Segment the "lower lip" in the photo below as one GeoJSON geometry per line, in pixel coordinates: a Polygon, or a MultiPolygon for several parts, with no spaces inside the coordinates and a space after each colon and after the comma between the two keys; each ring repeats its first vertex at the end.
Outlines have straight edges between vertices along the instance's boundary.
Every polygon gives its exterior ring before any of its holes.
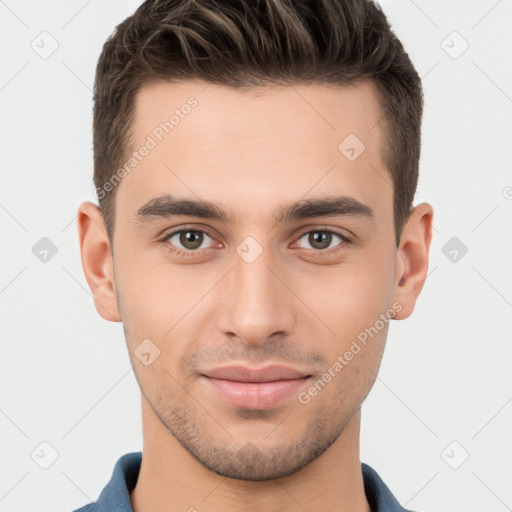
{"type": "Polygon", "coordinates": [[[296,393],[310,377],[270,382],[262,382],[258,383],[252,382],[239,382],[205,377],[216,392],[226,401],[233,406],[251,409],[268,409],[274,407],[286,398],[296,393]]]}

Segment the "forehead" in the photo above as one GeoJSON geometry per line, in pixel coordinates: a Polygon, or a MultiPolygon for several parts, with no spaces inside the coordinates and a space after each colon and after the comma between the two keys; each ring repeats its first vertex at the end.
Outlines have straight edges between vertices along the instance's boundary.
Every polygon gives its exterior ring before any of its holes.
{"type": "MultiPolygon", "coordinates": [[[[135,118],[133,126],[136,137],[140,138],[155,131],[158,139],[158,126],[170,120],[175,136],[179,132],[195,138],[196,143],[218,142],[219,135],[225,141],[230,139],[238,144],[244,141],[244,133],[259,132],[257,137],[271,139],[275,133],[315,140],[329,132],[337,132],[333,139],[352,133],[370,144],[378,137],[380,128],[378,124],[382,117],[382,110],[378,97],[376,85],[369,80],[347,86],[326,85],[322,84],[256,87],[245,90],[192,80],[170,83],[158,82],[142,87],[136,95],[134,107],[135,118]],[[182,122],[188,117],[187,124],[182,122]],[[194,102],[194,107],[188,108],[194,102]]],[[[331,137],[325,142],[331,144],[331,137]]]]}
{"type": "Polygon", "coordinates": [[[355,197],[365,203],[378,202],[385,196],[389,207],[392,190],[378,190],[387,187],[382,178],[387,172],[381,159],[381,109],[375,85],[369,81],[348,87],[320,85],[267,86],[243,90],[197,81],[145,85],[136,96],[132,134],[133,151],[147,148],[121,182],[125,204],[134,208],[164,192],[199,197],[220,204],[249,209],[260,201],[261,206],[296,201],[309,193],[316,197],[334,192],[355,197]]]}

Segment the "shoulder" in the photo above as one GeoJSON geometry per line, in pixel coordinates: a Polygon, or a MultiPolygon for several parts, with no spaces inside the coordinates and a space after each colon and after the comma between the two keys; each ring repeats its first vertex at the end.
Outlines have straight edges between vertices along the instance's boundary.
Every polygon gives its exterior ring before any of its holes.
{"type": "Polygon", "coordinates": [[[361,462],[365,493],[372,512],[414,512],[402,507],[389,488],[375,470],[367,464],[361,462]]]}
{"type": "Polygon", "coordinates": [[[136,485],[140,468],[142,457],[142,452],[133,452],[122,455],[117,461],[112,472],[111,479],[103,489],[96,502],[90,503],[72,512],[109,512],[113,511],[120,512],[133,512],[130,500],[130,493],[136,485]]]}

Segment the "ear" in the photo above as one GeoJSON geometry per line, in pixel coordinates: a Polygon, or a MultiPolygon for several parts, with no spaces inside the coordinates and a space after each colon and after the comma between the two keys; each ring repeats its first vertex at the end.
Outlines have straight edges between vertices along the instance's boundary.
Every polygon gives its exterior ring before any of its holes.
{"type": "Polygon", "coordinates": [[[97,311],[106,321],[120,322],[121,318],[116,298],[112,257],[109,239],[102,215],[98,207],[93,203],[86,201],[81,204],[78,211],[77,220],[82,264],[86,279],[94,298],[94,304],[97,311]]]}
{"type": "Polygon", "coordinates": [[[427,203],[421,203],[412,210],[408,220],[404,227],[397,252],[394,300],[402,305],[402,309],[396,313],[394,318],[399,320],[407,318],[412,314],[417,299],[423,287],[428,272],[429,252],[432,234],[433,208],[427,203]]]}

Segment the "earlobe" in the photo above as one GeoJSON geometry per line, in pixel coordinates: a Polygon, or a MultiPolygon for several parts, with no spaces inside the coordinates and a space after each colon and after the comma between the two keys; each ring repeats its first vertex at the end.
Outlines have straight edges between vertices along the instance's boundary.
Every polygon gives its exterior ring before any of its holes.
{"type": "Polygon", "coordinates": [[[409,317],[414,310],[416,301],[422,289],[428,273],[429,252],[432,234],[433,208],[427,203],[422,203],[413,209],[403,230],[397,254],[396,272],[397,280],[395,284],[394,300],[401,304],[402,308],[395,318],[400,320],[409,317]]]}
{"type": "Polygon", "coordinates": [[[109,241],[102,215],[98,207],[90,202],[83,202],[78,209],[77,224],[82,264],[85,276],[94,298],[94,305],[99,314],[106,320],[116,322],[121,321],[115,291],[115,285],[113,271],[113,264],[109,241]]]}

